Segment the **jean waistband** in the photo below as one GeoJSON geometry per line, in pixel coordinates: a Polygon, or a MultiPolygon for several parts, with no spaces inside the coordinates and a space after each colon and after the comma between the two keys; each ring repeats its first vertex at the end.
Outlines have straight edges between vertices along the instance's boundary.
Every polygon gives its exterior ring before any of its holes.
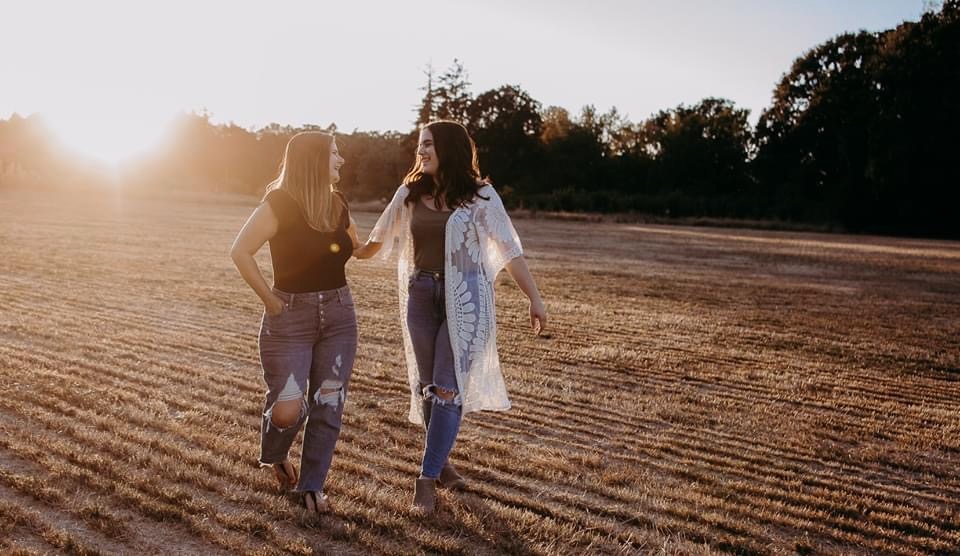
{"type": "Polygon", "coordinates": [[[443,271],[429,270],[414,268],[414,277],[429,277],[435,280],[443,280],[444,276],[443,271]]]}
{"type": "Polygon", "coordinates": [[[350,298],[351,294],[348,284],[339,288],[328,290],[309,292],[301,292],[293,293],[285,292],[274,287],[272,291],[289,305],[293,305],[295,301],[302,303],[310,302],[319,303],[327,302],[335,300],[341,301],[345,298],[350,298]]]}

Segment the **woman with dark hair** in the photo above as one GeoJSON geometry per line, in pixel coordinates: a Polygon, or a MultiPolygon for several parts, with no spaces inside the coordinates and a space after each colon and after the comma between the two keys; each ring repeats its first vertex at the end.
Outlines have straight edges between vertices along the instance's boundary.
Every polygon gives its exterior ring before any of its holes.
{"type": "Polygon", "coordinates": [[[301,494],[307,510],[314,515],[331,511],[323,489],[340,430],[342,413],[357,347],[357,323],[351,293],[345,278],[344,266],[351,255],[356,237],[344,196],[334,188],[343,162],[333,136],[319,131],[295,134],[287,144],[279,177],[267,187],[267,194],[239,232],[230,254],[244,280],[262,300],[264,309],[259,336],[260,359],[267,388],[261,426],[261,465],[272,466],[282,490],[292,489],[301,494]],[[267,284],[253,256],[269,240],[274,277],[273,289],[267,284]],[[301,460],[301,474],[288,459],[289,447],[306,421],[301,460]]]}
{"type": "Polygon", "coordinates": [[[534,280],[524,260],[520,241],[496,191],[480,174],[476,148],[466,129],[458,123],[438,120],[421,128],[415,163],[373,229],[366,244],[353,250],[356,257],[388,256],[395,240],[399,240],[398,279],[401,321],[411,395],[409,421],[425,426],[426,435],[420,475],[415,484],[414,509],[428,514],[436,510],[436,486],[453,489],[462,488],[466,483],[448,460],[464,413],[481,410],[506,410],[510,407],[497,353],[493,283],[499,271],[505,268],[529,300],[529,314],[534,332],[539,334],[546,326],[546,312],[534,280]]]}

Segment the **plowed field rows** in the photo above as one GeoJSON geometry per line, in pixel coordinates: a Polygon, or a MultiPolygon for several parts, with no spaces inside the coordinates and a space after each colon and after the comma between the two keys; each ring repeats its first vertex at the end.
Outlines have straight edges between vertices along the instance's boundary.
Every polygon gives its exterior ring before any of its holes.
{"type": "MultiPolygon", "coordinates": [[[[950,553],[960,549],[960,242],[817,234],[538,220],[515,221],[550,312],[549,336],[537,339],[529,334],[524,297],[504,273],[498,281],[499,342],[513,408],[510,412],[471,414],[452,456],[471,484],[465,493],[442,493],[440,514],[428,520],[407,512],[422,445],[420,429],[406,422],[407,399],[393,264],[353,261],[347,266],[362,331],[342,435],[327,488],[336,512],[313,523],[292,500],[276,493],[271,473],[256,466],[262,386],[256,344],[261,306],[234,269],[227,250],[254,203],[249,198],[204,196],[176,199],[0,190],[0,552],[45,553],[468,553],[950,553]]],[[[377,214],[356,213],[362,232],[369,230],[377,214]]],[[[258,257],[269,274],[266,249],[258,257]]]]}

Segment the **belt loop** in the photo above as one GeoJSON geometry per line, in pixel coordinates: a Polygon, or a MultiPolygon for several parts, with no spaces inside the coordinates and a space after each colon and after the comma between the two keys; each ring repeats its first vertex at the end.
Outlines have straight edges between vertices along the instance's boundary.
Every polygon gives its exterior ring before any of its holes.
{"type": "Polygon", "coordinates": [[[342,303],[342,288],[338,288],[337,290],[338,302],[341,303],[342,303]]]}
{"type": "Polygon", "coordinates": [[[291,307],[292,307],[294,303],[295,293],[290,293],[292,294],[289,294],[288,306],[291,307]]]}

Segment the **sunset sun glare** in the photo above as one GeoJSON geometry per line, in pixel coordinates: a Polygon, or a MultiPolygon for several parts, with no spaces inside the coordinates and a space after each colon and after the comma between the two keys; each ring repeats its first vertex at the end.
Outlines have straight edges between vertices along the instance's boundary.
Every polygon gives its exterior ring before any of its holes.
{"type": "Polygon", "coordinates": [[[51,113],[48,119],[50,126],[57,137],[68,148],[80,155],[110,165],[115,165],[147,153],[158,146],[169,122],[169,116],[154,115],[141,111],[131,110],[120,112],[115,109],[105,110],[84,111],[51,113]]]}

